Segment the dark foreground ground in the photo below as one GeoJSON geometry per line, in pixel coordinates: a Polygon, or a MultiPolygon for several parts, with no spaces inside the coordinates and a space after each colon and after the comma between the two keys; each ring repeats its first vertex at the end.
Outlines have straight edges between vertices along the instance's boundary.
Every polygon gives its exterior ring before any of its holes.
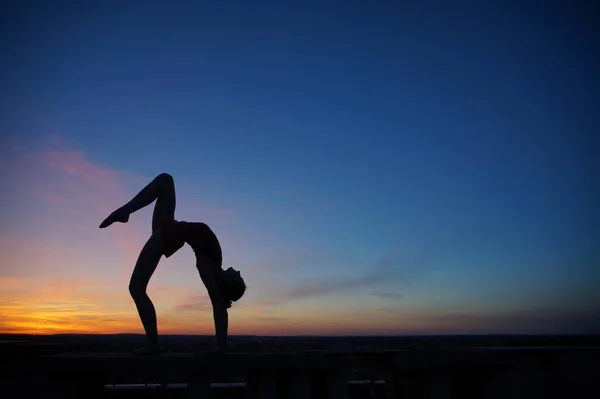
{"type": "MultiPolygon", "coordinates": [[[[597,371],[600,367],[600,336],[564,336],[488,335],[482,336],[323,337],[276,337],[232,336],[233,354],[224,360],[195,360],[197,367],[219,368],[219,373],[213,375],[210,397],[237,398],[250,397],[248,381],[252,373],[267,373],[281,375],[285,369],[306,361],[305,369],[318,369],[321,362],[335,361],[350,365],[346,377],[348,398],[377,398],[392,397],[415,398],[513,398],[582,397],[578,393],[593,390],[600,397],[597,371]],[[393,384],[395,393],[389,393],[393,384]]],[[[0,397],[54,397],[39,388],[33,391],[31,385],[46,378],[79,379],[83,375],[100,374],[104,376],[102,398],[166,398],[187,397],[189,376],[185,367],[212,343],[213,337],[164,335],[161,342],[165,355],[159,358],[139,360],[131,358],[127,353],[143,344],[143,335],[54,335],[50,336],[0,335],[0,397]]],[[[322,371],[313,371],[311,379],[315,380],[322,371]]],[[[282,393],[276,397],[289,397],[282,393]]]]}
{"type": "MultiPolygon", "coordinates": [[[[233,347],[256,351],[283,351],[313,349],[358,350],[383,350],[467,346],[520,347],[562,346],[600,346],[600,335],[429,335],[427,336],[397,336],[323,337],[305,336],[283,337],[253,336],[231,336],[233,347]]],[[[144,344],[144,336],[137,334],[116,334],[104,335],[82,334],[34,335],[12,335],[0,334],[0,355],[7,349],[32,347],[44,351],[65,350],[71,351],[118,352],[132,350],[144,344]]],[[[161,339],[161,346],[165,352],[192,352],[196,350],[209,347],[213,340],[213,336],[163,335],[161,339]]]]}

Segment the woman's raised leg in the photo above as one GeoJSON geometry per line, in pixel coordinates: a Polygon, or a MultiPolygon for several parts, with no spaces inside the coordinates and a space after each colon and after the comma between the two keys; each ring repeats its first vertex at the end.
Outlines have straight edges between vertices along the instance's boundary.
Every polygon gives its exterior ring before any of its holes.
{"type": "Polygon", "coordinates": [[[152,222],[152,231],[156,230],[165,221],[174,219],[174,214],[176,206],[176,199],[174,183],[173,177],[165,172],[157,176],[130,201],[126,204],[113,212],[100,224],[99,228],[105,228],[116,222],[127,223],[131,214],[149,205],[156,200],[152,222]]]}

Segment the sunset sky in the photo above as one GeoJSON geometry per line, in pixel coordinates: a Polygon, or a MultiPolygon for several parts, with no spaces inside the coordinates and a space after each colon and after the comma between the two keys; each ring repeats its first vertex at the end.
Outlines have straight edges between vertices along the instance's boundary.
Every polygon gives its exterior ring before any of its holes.
{"type": "MultiPolygon", "coordinates": [[[[0,74],[0,333],[143,333],[127,286],[137,255],[150,234],[151,206],[133,215],[129,222],[100,230],[97,225],[161,171],[174,175],[178,199],[176,219],[207,222],[219,237],[224,253],[224,266],[239,269],[248,284],[246,295],[230,310],[230,333],[275,335],[318,334],[600,333],[600,231],[597,148],[600,104],[594,71],[600,68],[591,11],[573,5],[565,9],[498,6],[461,7],[453,2],[341,2],[336,6],[307,1],[285,6],[283,2],[227,1],[167,2],[151,1],[4,1],[0,15],[2,70],[0,74]]],[[[157,309],[160,333],[213,334],[211,303],[195,269],[194,254],[187,245],[171,258],[162,260],[148,288],[157,309]]]]}

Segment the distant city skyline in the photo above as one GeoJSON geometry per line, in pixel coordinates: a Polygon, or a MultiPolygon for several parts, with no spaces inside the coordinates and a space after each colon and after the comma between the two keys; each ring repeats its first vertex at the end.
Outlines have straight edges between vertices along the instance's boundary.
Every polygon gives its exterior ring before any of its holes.
{"type": "MultiPolygon", "coordinates": [[[[335,6],[318,3],[204,2],[175,6],[153,3],[64,1],[3,4],[1,46],[8,58],[2,76],[0,132],[0,333],[143,333],[127,287],[138,254],[150,233],[151,207],[134,215],[128,224],[98,230],[99,223],[158,174],[166,171],[175,177],[178,200],[176,219],[207,222],[220,238],[225,266],[240,269],[248,285],[246,295],[229,310],[231,335],[347,335],[535,333],[599,333],[600,329],[598,182],[593,139],[600,129],[598,96],[592,83],[600,61],[592,55],[599,36],[590,13],[580,7],[554,9],[501,3],[463,7],[453,4],[366,3],[335,6]]],[[[192,251],[187,245],[171,258],[162,260],[147,289],[158,313],[159,334],[213,334],[211,304],[197,273],[192,251]]]]}

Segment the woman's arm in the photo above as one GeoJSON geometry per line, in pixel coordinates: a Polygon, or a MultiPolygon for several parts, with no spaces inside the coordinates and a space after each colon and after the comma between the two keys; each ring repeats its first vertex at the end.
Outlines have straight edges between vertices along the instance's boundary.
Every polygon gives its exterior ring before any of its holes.
{"type": "Polygon", "coordinates": [[[217,343],[220,349],[224,349],[227,347],[228,327],[228,312],[224,301],[220,293],[218,284],[213,270],[214,270],[210,260],[207,259],[197,260],[197,267],[201,278],[206,287],[213,306],[213,314],[215,327],[215,331],[217,343]]]}
{"type": "Polygon", "coordinates": [[[217,343],[218,347],[223,350],[227,348],[228,326],[228,313],[227,309],[223,306],[215,306],[213,303],[213,313],[217,343]]]}

